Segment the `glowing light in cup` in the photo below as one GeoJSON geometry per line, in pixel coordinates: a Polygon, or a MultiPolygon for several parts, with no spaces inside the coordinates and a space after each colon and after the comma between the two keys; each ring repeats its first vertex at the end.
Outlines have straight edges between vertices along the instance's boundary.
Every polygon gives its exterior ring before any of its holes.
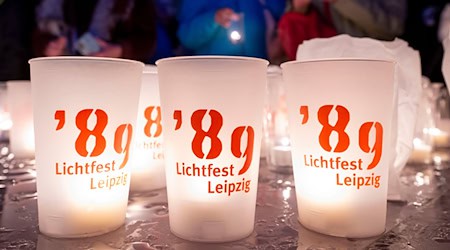
{"type": "Polygon", "coordinates": [[[47,57],[30,60],[35,134],[39,231],[46,235],[63,238],[84,237],[102,234],[117,229],[124,223],[128,200],[130,173],[129,160],[132,137],[135,129],[141,83],[143,64],[132,60],[91,57],[47,57]]]}
{"type": "Polygon", "coordinates": [[[449,147],[450,145],[450,137],[449,133],[445,131],[438,128],[429,128],[428,131],[429,135],[430,133],[432,144],[433,142],[433,146],[438,147],[449,147]]]}
{"type": "Polygon", "coordinates": [[[130,191],[142,191],[156,189],[165,187],[165,169],[163,151],[163,127],[161,121],[161,115],[158,78],[156,66],[152,65],[146,65],[143,72],[142,83],[138,113],[136,134],[134,142],[134,151],[131,159],[132,171],[132,175],[130,187],[130,191]]]}
{"type": "Polygon", "coordinates": [[[197,57],[180,57],[164,59],[157,61],[160,88],[161,108],[164,127],[164,151],[166,170],[170,228],[175,235],[188,240],[208,242],[221,242],[237,240],[246,237],[253,232],[255,215],[256,199],[262,131],[262,122],[265,94],[267,61],[254,58],[218,56],[199,56],[197,57]]]}
{"type": "Polygon", "coordinates": [[[396,87],[394,83],[394,63],[385,61],[340,59],[303,62],[289,62],[282,65],[286,89],[294,176],[299,215],[299,220],[305,227],[321,233],[337,236],[357,238],[378,235],[385,231],[388,175],[390,154],[391,122],[394,112],[396,87]]]}
{"type": "Polygon", "coordinates": [[[33,117],[31,97],[31,81],[7,81],[7,100],[8,108],[12,123],[9,135],[10,148],[12,153],[18,158],[34,158],[35,148],[34,138],[33,117]]]}
{"type": "Polygon", "coordinates": [[[12,126],[12,122],[7,107],[7,90],[6,83],[0,83],[0,141],[5,141],[9,140],[9,132],[12,126]]]}
{"type": "Polygon", "coordinates": [[[267,74],[268,84],[268,101],[266,119],[266,140],[268,151],[268,157],[267,157],[269,168],[273,171],[281,173],[290,174],[292,173],[292,166],[291,147],[288,132],[288,118],[286,102],[286,96],[282,76],[281,68],[279,66],[269,65],[267,74]]]}
{"type": "Polygon", "coordinates": [[[413,149],[411,154],[409,158],[408,157],[408,162],[413,163],[424,163],[426,164],[431,163],[432,159],[432,150],[433,150],[432,146],[426,143],[420,139],[419,138],[415,138],[413,142],[413,149]]]}

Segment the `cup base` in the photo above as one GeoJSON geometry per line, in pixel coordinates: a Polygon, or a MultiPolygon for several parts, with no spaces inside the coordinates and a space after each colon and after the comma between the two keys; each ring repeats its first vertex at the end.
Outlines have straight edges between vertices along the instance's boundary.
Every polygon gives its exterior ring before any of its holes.
{"type": "Polygon", "coordinates": [[[65,239],[85,238],[97,236],[109,233],[114,231],[118,229],[124,225],[124,223],[120,224],[120,225],[109,228],[106,229],[93,232],[81,234],[61,234],[60,232],[56,233],[52,232],[46,232],[46,231],[39,228],[39,232],[44,235],[52,238],[65,239]]]}
{"type": "Polygon", "coordinates": [[[350,232],[344,232],[344,230],[339,230],[340,232],[337,231],[333,231],[328,228],[323,228],[315,226],[312,224],[304,222],[303,223],[299,217],[298,220],[302,226],[309,230],[322,234],[336,237],[347,238],[353,238],[358,239],[375,237],[380,235],[384,233],[385,231],[385,227],[381,230],[366,232],[360,232],[356,233],[350,232]]]}
{"type": "Polygon", "coordinates": [[[251,202],[253,197],[248,197],[248,200],[242,199],[238,199],[231,201],[194,201],[190,200],[178,201],[170,203],[170,195],[169,198],[169,223],[171,232],[180,238],[197,242],[227,242],[239,240],[248,236],[254,231],[255,215],[255,203],[251,202]]]}
{"type": "Polygon", "coordinates": [[[245,234],[239,235],[235,235],[227,237],[223,235],[219,235],[221,236],[216,238],[200,237],[196,237],[191,234],[192,235],[186,235],[178,233],[175,231],[171,229],[171,233],[178,237],[183,239],[186,240],[194,242],[211,243],[222,243],[235,241],[240,240],[246,238],[252,234],[254,230],[253,229],[249,232],[245,234]]]}

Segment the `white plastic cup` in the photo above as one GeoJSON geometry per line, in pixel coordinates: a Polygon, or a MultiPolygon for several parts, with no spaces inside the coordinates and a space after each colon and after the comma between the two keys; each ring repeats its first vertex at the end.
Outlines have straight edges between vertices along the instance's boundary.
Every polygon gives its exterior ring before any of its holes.
{"type": "Polygon", "coordinates": [[[31,81],[20,81],[16,80],[7,82],[7,104],[13,126],[10,128],[9,137],[10,149],[16,158],[28,158],[26,159],[34,158],[35,149],[34,136],[31,90],[31,81]]]}
{"type": "Polygon", "coordinates": [[[130,173],[129,160],[132,136],[135,129],[143,66],[140,62],[122,59],[83,57],[49,57],[30,59],[35,133],[39,230],[45,235],[62,238],[84,237],[98,235],[117,229],[124,223],[128,200],[130,173]]]}
{"type": "Polygon", "coordinates": [[[371,237],[385,232],[389,160],[394,152],[390,152],[391,132],[391,123],[396,105],[393,62],[361,59],[337,60],[329,60],[298,62],[290,62],[282,64],[283,74],[286,85],[290,135],[292,146],[293,167],[300,223],[308,228],[327,235],[355,238],[371,237]]]}
{"type": "Polygon", "coordinates": [[[163,128],[161,120],[161,115],[157,69],[155,65],[146,65],[143,72],[142,82],[137,121],[137,127],[134,145],[133,155],[131,160],[132,170],[132,174],[130,188],[130,192],[139,191],[145,191],[162,188],[166,186],[163,146],[163,128]]]}
{"type": "Polygon", "coordinates": [[[226,242],[244,238],[253,232],[254,224],[262,132],[262,120],[265,95],[267,61],[255,58],[222,56],[194,56],[162,59],[157,62],[164,129],[164,153],[165,157],[170,229],[176,235],[187,240],[207,242],[226,242]]]}
{"type": "Polygon", "coordinates": [[[0,142],[9,141],[9,133],[12,126],[12,122],[10,116],[7,106],[7,87],[6,82],[0,82],[0,142]]]}
{"type": "Polygon", "coordinates": [[[289,137],[286,98],[281,67],[270,65],[267,76],[268,78],[268,98],[267,113],[265,118],[266,124],[266,135],[267,161],[270,170],[279,173],[288,174],[292,174],[292,163],[290,139],[289,137]]]}

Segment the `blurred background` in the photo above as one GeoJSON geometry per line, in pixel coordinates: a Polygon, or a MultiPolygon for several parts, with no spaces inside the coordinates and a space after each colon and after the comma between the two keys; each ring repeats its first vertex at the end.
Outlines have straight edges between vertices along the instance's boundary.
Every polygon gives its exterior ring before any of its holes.
{"type": "Polygon", "coordinates": [[[450,23],[450,9],[448,0],[244,0],[198,0],[194,1],[182,0],[0,0],[0,82],[11,80],[29,80],[28,60],[33,57],[67,55],[81,55],[129,58],[151,64],[160,58],[187,55],[205,55],[209,54],[250,56],[268,59],[271,64],[278,65],[282,62],[295,59],[295,53],[298,45],[309,39],[345,34],[357,37],[368,37],[389,41],[399,37],[406,40],[412,47],[420,52],[422,63],[422,74],[429,78],[431,82],[442,82],[441,65],[443,52],[442,39],[447,36],[450,23]]]}

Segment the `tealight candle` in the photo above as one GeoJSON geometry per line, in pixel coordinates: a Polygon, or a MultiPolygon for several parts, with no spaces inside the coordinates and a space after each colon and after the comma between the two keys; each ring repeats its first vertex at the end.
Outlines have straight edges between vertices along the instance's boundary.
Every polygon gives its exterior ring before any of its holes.
{"type": "Polygon", "coordinates": [[[438,147],[446,147],[450,146],[450,134],[445,131],[441,130],[437,128],[430,128],[429,131],[433,145],[433,146],[438,147]]]}
{"type": "Polygon", "coordinates": [[[450,159],[450,157],[449,152],[445,151],[444,152],[440,151],[436,151],[432,153],[433,162],[437,165],[442,165],[444,163],[449,163],[450,159]]]}
{"type": "Polygon", "coordinates": [[[286,167],[290,168],[292,165],[291,147],[289,146],[274,146],[270,152],[270,154],[271,164],[278,167],[286,167]]]}
{"type": "Polygon", "coordinates": [[[421,140],[417,138],[415,138],[413,142],[413,149],[410,156],[408,160],[408,162],[417,163],[430,163],[432,159],[432,146],[425,143],[421,140]]]}

